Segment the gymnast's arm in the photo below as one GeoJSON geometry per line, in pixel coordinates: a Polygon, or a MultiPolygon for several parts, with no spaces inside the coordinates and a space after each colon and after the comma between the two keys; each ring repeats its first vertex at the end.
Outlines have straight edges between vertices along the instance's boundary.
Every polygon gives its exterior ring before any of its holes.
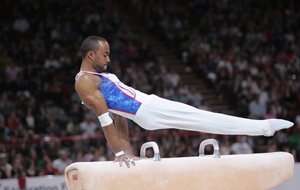
{"type": "Polygon", "coordinates": [[[131,146],[131,145],[129,137],[128,124],[127,120],[125,117],[112,113],[114,120],[115,124],[115,128],[116,128],[120,143],[122,147],[122,148],[126,154],[134,160],[139,160],[140,158],[136,156],[135,157],[132,151],[131,146]]]}
{"type": "Polygon", "coordinates": [[[129,137],[128,126],[127,119],[119,115],[112,113],[114,120],[114,122],[118,137],[123,150],[127,155],[133,156],[133,155],[132,151],[129,137]]]}
{"type": "MultiPolygon", "coordinates": [[[[102,94],[99,90],[98,87],[100,83],[100,78],[94,75],[88,74],[89,73],[84,73],[78,77],[75,83],[75,88],[81,99],[86,107],[93,110],[96,115],[99,116],[103,114],[108,112],[108,108],[105,100],[102,94]]],[[[112,123],[107,126],[105,126],[102,128],[105,135],[107,141],[110,147],[115,154],[122,151],[123,150],[118,137],[118,134],[115,128],[114,123],[112,123]]],[[[115,162],[119,162],[120,166],[121,166],[123,161],[128,166],[126,167],[130,167],[130,164],[128,155],[126,153],[117,157],[116,156],[115,162]]],[[[135,165],[134,161],[131,161],[131,164],[135,165]]]]}

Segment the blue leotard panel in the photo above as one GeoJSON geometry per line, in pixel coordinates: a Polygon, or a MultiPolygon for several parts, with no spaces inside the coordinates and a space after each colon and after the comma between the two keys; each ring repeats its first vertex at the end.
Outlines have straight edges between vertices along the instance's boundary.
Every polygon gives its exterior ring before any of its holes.
{"type": "Polygon", "coordinates": [[[125,112],[131,114],[136,114],[136,113],[139,108],[141,104],[141,102],[140,102],[135,99],[136,97],[136,93],[127,86],[120,82],[114,82],[105,76],[100,75],[101,81],[101,85],[100,90],[104,97],[106,101],[108,108],[113,110],[125,112]]]}

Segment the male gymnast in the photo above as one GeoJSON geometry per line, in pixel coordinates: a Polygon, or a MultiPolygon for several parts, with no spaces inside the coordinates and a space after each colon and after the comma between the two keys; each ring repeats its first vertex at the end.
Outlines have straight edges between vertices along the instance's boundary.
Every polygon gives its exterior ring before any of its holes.
{"type": "Polygon", "coordinates": [[[232,116],[198,109],[189,105],[161,98],[153,94],[149,95],[134,89],[124,84],[113,74],[105,72],[110,61],[110,47],[108,42],[104,38],[96,36],[90,36],[85,39],[81,46],[82,61],[80,71],[76,76],[75,81],[75,88],[85,106],[94,111],[98,118],[108,143],[116,157],[114,162],[118,162],[122,166],[123,161],[129,169],[130,164],[134,165],[137,158],[133,155],[128,134],[128,128],[127,119],[130,119],[146,130],[166,129],[170,128],[218,134],[259,136],[257,135],[272,136],[278,130],[285,129],[294,126],[292,122],[280,119],[275,119],[257,120],[232,116]],[[113,115],[114,123],[109,115],[109,111],[113,115]]]}

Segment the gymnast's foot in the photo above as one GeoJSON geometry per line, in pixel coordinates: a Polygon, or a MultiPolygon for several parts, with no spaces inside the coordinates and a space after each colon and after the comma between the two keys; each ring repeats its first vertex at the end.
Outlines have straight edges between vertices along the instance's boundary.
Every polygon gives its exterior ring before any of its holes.
{"type": "Polygon", "coordinates": [[[291,127],[295,124],[291,122],[286,120],[280,119],[267,119],[267,120],[269,123],[269,130],[268,128],[265,132],[265,136],[270,136],[274,135],[275,132],[282,129],[286,129],[291,127]]]}

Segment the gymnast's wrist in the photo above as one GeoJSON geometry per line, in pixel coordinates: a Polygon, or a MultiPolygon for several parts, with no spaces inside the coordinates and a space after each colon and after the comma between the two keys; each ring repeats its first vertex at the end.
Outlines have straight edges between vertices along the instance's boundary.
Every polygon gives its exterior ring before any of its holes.
{"type": "Polygon", "coordinates": [[[125,153],[122,149],[122,151],[116,153],[115,156],[118,157],[125,154],[125,153]]]}

